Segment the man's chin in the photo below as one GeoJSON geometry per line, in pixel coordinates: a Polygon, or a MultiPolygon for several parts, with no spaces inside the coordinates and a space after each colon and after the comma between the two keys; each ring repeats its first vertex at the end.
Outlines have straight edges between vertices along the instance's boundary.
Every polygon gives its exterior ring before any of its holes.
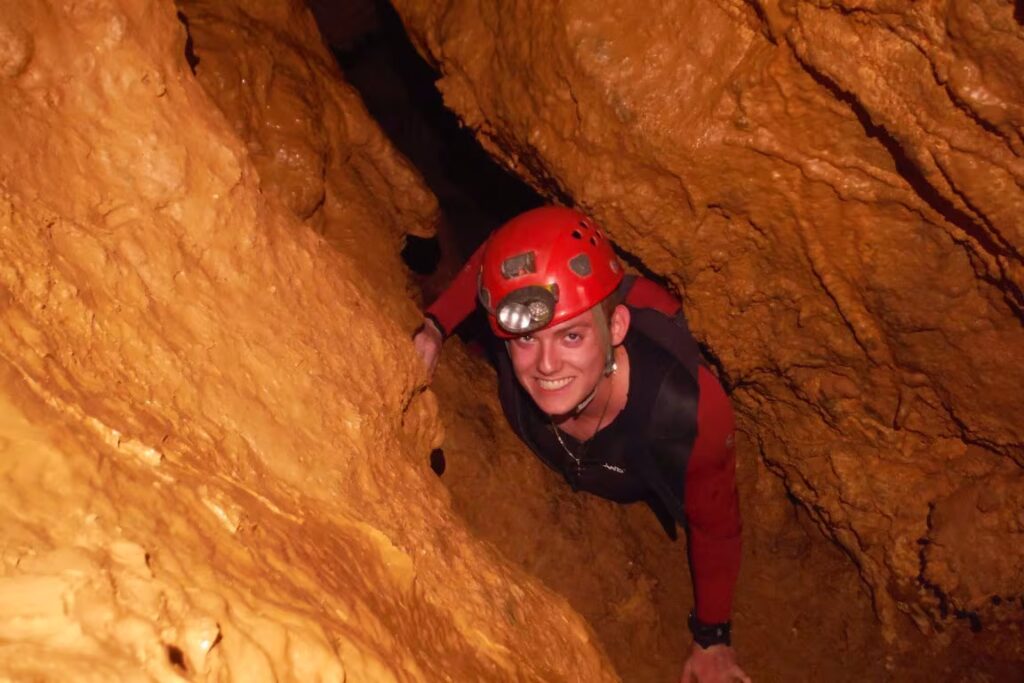
{"type": "Polygon", "coordinates": [[[578,404],[578,402],[569,397],[554,397],[532,393],[531,396],[539,409],[546,414],[553,418],[567,416],[573,412],[578,404]]]}

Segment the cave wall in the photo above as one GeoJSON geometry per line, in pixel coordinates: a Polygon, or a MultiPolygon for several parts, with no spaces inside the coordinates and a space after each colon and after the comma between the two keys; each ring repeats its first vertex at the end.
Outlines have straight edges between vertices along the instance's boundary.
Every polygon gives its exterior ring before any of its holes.
{"type": "Polygon", "coordinates": [[[978,625],[1018,628],[1024,614],[1024,397],[1022,364],[1024,153],[1024,29],[1013,3],[998,0],[866,1],[679,0],[668,2],[455,2],[395,0],[411,38],[442,73],[437,84],[445,100],[495,157],[553,200],[575,203],[598,218],[622,246],[676,285],[683,294],[692,326],[723,371],[746,434],[826,533],[844,548],[873,592],[876,610],[891,639],[900,614],[910,615],[925,633],[941,633],[956,615],[978,625]]]}
{"type": "Polygon", "coordinates": [[[475,538],[453,511],[447,492],[426,467],[426,455],[441,439],[443,427],[408,335],[419,319],[397,256],[403,234],[431,232],[437,205],[405,161],[397,157],[333,66],[303,5],[296,2],[181,3],[193,44],[173,3],[132,0],[24,3],[0,1],[0,636],[0,672],[17,680],[442,680],[455,672],[466,680],[614,680],[614,674],[589,629],[568,604],[475,538]]]}

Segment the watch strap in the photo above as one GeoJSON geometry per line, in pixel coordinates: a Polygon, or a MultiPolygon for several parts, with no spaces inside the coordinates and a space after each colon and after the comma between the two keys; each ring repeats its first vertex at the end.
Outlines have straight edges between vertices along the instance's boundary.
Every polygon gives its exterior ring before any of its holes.
{"type": "Polygon", "coordinates": [[[696,643],[705,649],[714,645],[731,645],[731,622],[728,621],[719,623],[705,623],[698,620],[692,611],[688,618],[688,625],[691,632],[696,643]]]}

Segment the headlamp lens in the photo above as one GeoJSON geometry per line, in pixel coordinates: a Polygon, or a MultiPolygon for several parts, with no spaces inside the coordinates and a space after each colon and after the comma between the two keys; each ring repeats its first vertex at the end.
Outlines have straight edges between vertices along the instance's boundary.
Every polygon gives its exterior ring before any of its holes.
{"type": "Polygon", "coordinates": [[[502,306],[498,312],[498,320],[502,328],[511,333],[519,333],[527,331],[530,327],[532,323],[532,318],[528,307],[518,303],[512,302],[502,306]]]}
{"type": "Polygon", "coordinates": [[[499,305],[496,312],[496,318],[499,325],[502,329],[511,334],[523,334],[543,328],[549,323],[553,316],[556,297],[551,291],[544,287],[530,286],[515,291],[508,295],[499,305]]]}

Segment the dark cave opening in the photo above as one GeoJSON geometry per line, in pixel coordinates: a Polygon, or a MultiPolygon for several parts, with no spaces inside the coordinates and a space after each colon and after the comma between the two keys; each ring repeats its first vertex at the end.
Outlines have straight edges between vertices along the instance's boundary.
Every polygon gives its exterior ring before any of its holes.
{"type": "Polygon", "coordinates": [[[437,239],[409,238],[403,254],[410,269],[421,276],[433,273],[439,262],[452,259],[461,264],[494,228],[518,213],[542,204],[544,200],[526,184],[496,163],[484,150],[452,111],[446,108],[434,82],[441,76],[418,53],[411,42],[397,13],[387,1],[368,1],[364,12],[373,12],[373,21],[366,20],[366,32],[343,44],[333,43],[332,50],[347,79],[359,92],[369,111],[399,151],[417,167],[442,207],[442,223],[437,239]]]}
{"type": "Polygon", "coordinates": [[[185,29],[186,37],[184,52],[186,61],[192,73],[195,74],[200,61],[195,52],[193,39],[189,27],[189,20],[185,13],[179,10],[177,13],[177,17],[185,29]]]}

